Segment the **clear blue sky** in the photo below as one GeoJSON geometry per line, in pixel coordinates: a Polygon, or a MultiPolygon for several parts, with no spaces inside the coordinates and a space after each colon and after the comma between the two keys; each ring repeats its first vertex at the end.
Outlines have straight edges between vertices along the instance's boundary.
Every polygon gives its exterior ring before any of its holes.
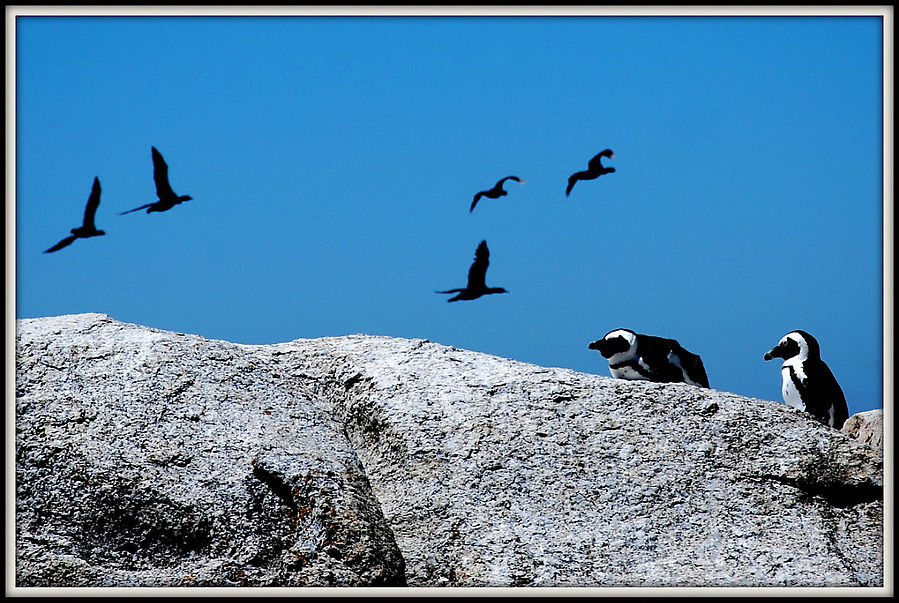
{"type": "Polygon", "coordinates": [[[361,333],[417,338],[529,362],[609,376],[607,361],[586,345],[616,327],[673,338],[702,357],[714,389],[781,402],[779,361],[765,363],[761,356],[793,328],[811,331],[845,392],[851,413],[882,407],[883,193],[882,20],[877,17],[639,17],[174,17],[19,17],[16,24],[16,318],[100,311],[118,320],[246,344],[361,333]],[[510,292],[452,304],[434,291],[464,286],[475,249],[484,238],[491,252],[487,283],[510,292]],[[155,200],[150,146],[163,152],[174,191],[194,199],[163,213],[117,213],[155,200]],[[47,255],[42,252],[79,225],[95,175],[104,189],[95,222],[108,233],[47,255]],[[607,146],[615,151],[615,173],[578,184],[566,199],[566,178],[607,146]],[[469,214],[472,196],[512,173],[526,183],[506,182],[507,198],[485,199],[469,214]]]}

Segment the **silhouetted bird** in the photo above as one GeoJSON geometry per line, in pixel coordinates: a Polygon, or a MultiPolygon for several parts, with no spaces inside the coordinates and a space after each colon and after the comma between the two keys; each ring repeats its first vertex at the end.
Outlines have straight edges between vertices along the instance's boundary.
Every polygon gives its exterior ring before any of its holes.
{"type": "Polygon", "coordinates": [[[457,295],[447,300],[449,302],[461,300],[472,300],[487,294],[504,293],[508,292],[503,288],[497,287],[487,287],[485,282],[486,274],[489,263],[489,252],[486,241],[482,241],[476,249],[474,262],[469,269],[467,287],[463,289],[453,289],[445,291],[436,291],[442,294],[457,293],[457,295]]]}
{"type": "Polygon", "coordinates": [[[594,179],[604,174],[616,172],[614,167],[604,167],[601,163],[602,157],[615,158],[614,152],[610,149],[606,149],[601,152],[588,161],[588,170],[575,173],[569,177],[565,196],[569,195],[575,183],[579,180],[589,180],[594,179]]]}
{"type": "Polygon", "coordinates": [[[120,213],[122,215],[147,208],[147,213],[165,211],[182,202],[187,201],[193,198],[186,195],[180,196],[176,195],[169,184],[168,175],[168,167],[162,156],[155,147],[151,147],[152,156],[154,168],[153,176],[156,187],[157,201],[120,213]]]}
{"type": "Polygon", "coordinates": [[[478,192],[474,197],[470,207],[470,213],[475,207],[475,206],[481,197],[486,197],[494,199],[509,194],[502,187],[504,182],[507,180],[513,180],[520,183],[524,181],[516,176],[508,176],[498,181],[493,188],[485,191],[478,192]]]}
{"type": "Polygon", "coordinates": [[[72,235],[63,239],[53,246],[44,252],[49,253],[54,252],[67,246],[74,242],[78,238],[86,238],[96,236],[105,235],[104,231],[96,229],[94,221],[96,211],[99,205],[101,190],[99,179],[95,177],[90,195],[86,205],[82,226],[70,230],[72,235]]]}

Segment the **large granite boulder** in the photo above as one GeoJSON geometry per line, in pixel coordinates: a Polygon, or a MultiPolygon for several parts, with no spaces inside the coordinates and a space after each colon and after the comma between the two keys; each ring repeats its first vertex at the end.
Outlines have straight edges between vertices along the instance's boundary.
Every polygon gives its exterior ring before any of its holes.
{"type": "Polygon", "coordinates": [[[630,382],[559,368],[547,368],[418,340],[356,335],[265,345],[242,345],[122,323],[97,313],[16,321],[16,585],[25,586],[883,586],[883,472],[880,451],[780,403],[677,384],[630,382]]]}
{"type": "Polygon", "coordinates": [[[843,425],[842,431],[878,450],[882,453],[883,449],[883,409],[877,409],[858,413],[850,417],[843,425]]]}

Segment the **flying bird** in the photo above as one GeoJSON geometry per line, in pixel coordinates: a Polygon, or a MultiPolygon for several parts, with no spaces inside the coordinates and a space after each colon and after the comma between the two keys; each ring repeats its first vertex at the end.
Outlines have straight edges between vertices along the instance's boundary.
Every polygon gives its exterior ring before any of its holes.
{"type": "Polygon", "coordinates": [[[844,394],[828,365],[821,358],[819,345],[816,339],[805,331],[795,330],[783,336],[775,347],[764,354],[764,360],[769,361],[776,357],[784,359],[782,366],[782,393],[785,403],[790,406],[808,412],[819,421],[840,430],[848,417],[848,409],[844,394]]]}
{"type": "Polygon", "coordinates": [[[72,234],[65,238],[44,252],[49,253],[57,251],[71,244],[78,238],[87,238],[106,234],[103,230],[99,230],[94,226],[95,214],[100,202],[101,187],[98,179],[96,176],[93,182],[92,190],[86,205],[82,226],[70,230],[72,234]]]}
{"type": "Polygon", "coordinates": [[[470,212],[472,212],[481,197],[486,197],[494,199],[508,194],[508,192],[503,189],[503,185],[506,180],[512,180],[521,183],[524,181],[514,175],[503,178],[496,183],[493,188],[483,191],[477,193],[474,197],[470,207],[470,212]]]}
{"type": "Polygon", "coordinates": [[[154,168],[153,176],[156,188],[157,201],[120,213],[122,215],[147,208],[147,213],[167,211],[176,205],[193,198],[186,195],[178,196],[172,189],[169,183],[168,176],[168,167],[162,156],[155,147],[151,147],[152,157],[154,168]]]}
{"type": "Polygon", "coordinates": [[[601,163],[602,157],[614,158],[616,154],[610,149],[606,149],[601,152],[588,161],[588,169],[585,171],[577,172],[571,175],[568,180],[568,184],[566,190],[566,196],[569,195],[573,187],[578,180],[591,180],[597,178],[602,175],[615,172],[615,167],[604,167],[601,163]]]}
{"type": "Polygon", "coordinates": [[[630,380],[644,380],[654,382],[680,382],[709,389],[709,383],[701,358],[682,347],[676,340],[648,335],[638,334],[628,329],[616,329],[606,334],[603,338],[589,344],[587,348],[599,351],[608,360],[611,374],[614,378],[630,380]]]}
{"type": "Polygon", "coordinates": [[[445,291],[437,291],[437,293],[445,294],[456,293],[458,294],[446,301],[451,302],[461,300],[472,300],[487,294],[507,293],[506,289],[499,287],[487,287],[485,282],[486,274],[489,263],[489,252],[486,241],[481,241],[476,250],[474,261],[469,269],[467,286],[463,289],[458,288],[445,291]]]}

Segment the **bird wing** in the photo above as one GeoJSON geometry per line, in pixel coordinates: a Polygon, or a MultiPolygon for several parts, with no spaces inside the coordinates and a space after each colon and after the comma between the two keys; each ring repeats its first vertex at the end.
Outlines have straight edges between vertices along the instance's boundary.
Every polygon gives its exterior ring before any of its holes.
{"type": "Polygon", "coordinates": [[[94,221],[96,211],[98,207],[100,200],[101,189],[99,181],[97,177],[95,177],[90,195],[86,205],[83,222],[83,227],[90,230],[96,230],[94,221]]]}
{"type": "Polygon", "coordinates": [[[65,247],[69,245],[73,242],[78,238],[76,235],[71,235],[63,239],[53,246],[45,251],[44,253],[49,253],[54,252],[65,247]]]}
{"type": "Polygon", "coordinates": [[[469,270],[467,289],[473,291],[479,289],[486,288],[486,272],[489,265],[489,252],[486,241],[482,241],[476,250],[475,255],[475,259],[469,270]]]}
{"type": "Polygon", "coordinates": [[[155,204],[153,203],[149,203],[124,212],[120,212],[119,215],[123,215],[137,211],[151,206],[155,204]]]}
{"type": "Polygon", "coordinates": [[[479,199],[486,193],[483,191],[477,193],[474,197],[470,207],[470,212],[472,212],[479,199]]]}
{"type": "Polygon", "coordinates": [[[176,196],[169,183],[167,172],[168,172],[168,167],[162,156],[155,147],[151,147],[152,157],[154,168],[153,176],[156,188],[157,196],[162,199],[172,198],[176,196]]]}
{"type": "Polygon", "coordinates": [[[570,196],[569,195],[575,184],[580,178],[581,171],[571,175],[568,180],[568,184],[566,190],[566,196],[570,196]]]}
{"type": "Polygon", "coordinates": [[[456,293],[464,291],[464,289],[458,288],[449,290],[441,291],[436,291],[436,293],[445,294],[456,293]]]}

